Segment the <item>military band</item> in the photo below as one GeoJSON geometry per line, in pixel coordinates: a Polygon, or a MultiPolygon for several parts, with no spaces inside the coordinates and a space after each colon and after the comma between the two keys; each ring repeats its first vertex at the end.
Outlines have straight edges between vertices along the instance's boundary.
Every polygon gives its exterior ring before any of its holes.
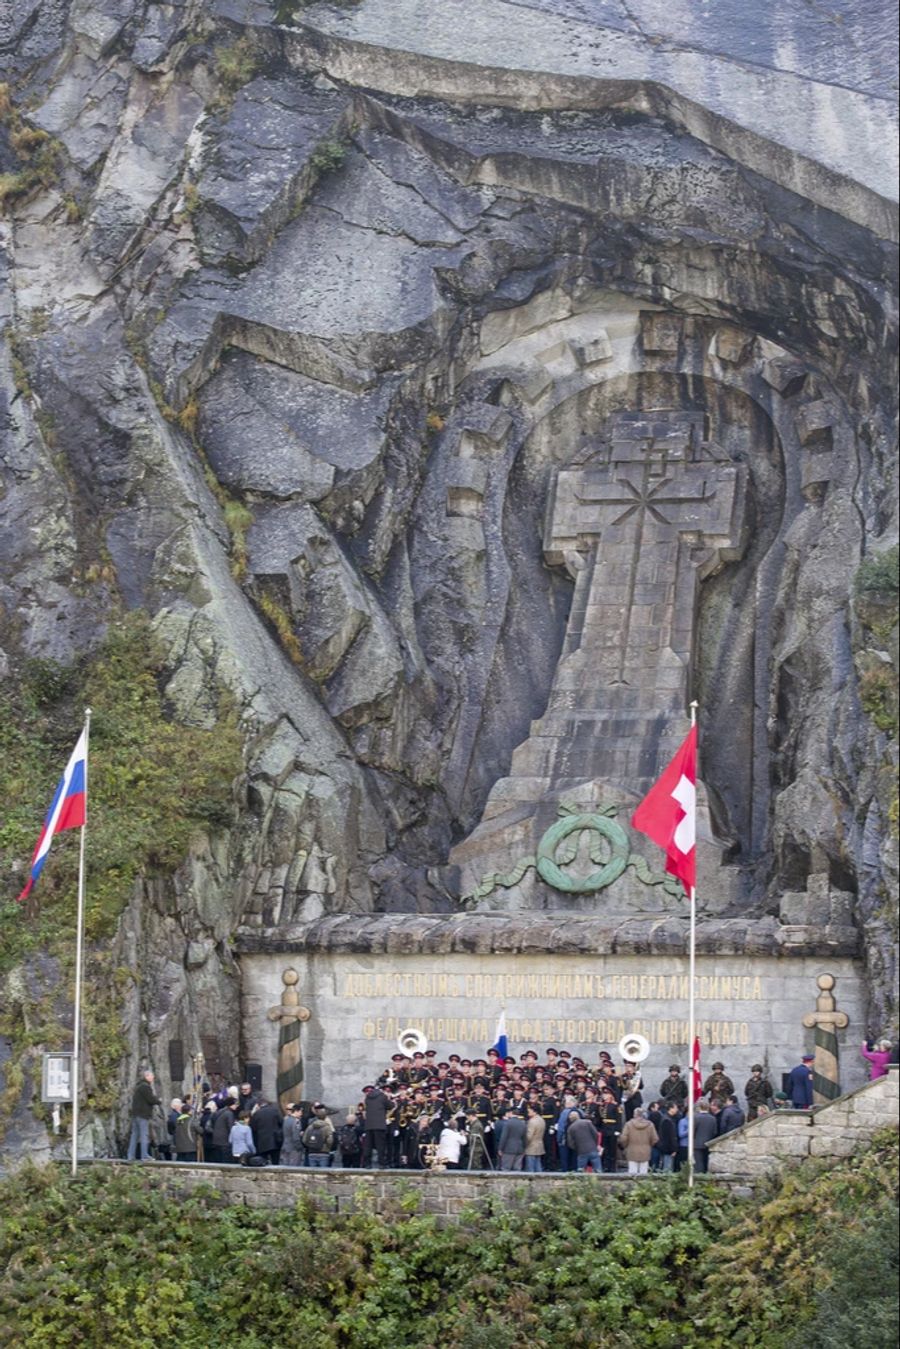
{"type": "MultiPolygon", "coordinates": [[[[469,1136],[462,1165],[480,1169],[495,1168],[499,1162],[497,1140],[507,1116],[528,1117],[530,1106],[544,1122],[543,1169],[560,1169],[567,1151],[559,1145],[556,1126],[564,1109],[574,1103],[592,1122],[600,1134],[604,1170],[616,1170],[618,1137],[643,1099],[640,1065],[626,1061],[617,1066],[604,1050],[593,1065],[561,1048],[549,1047],[541,1060],[534,1050],[525,1051],[518,1062],[513,1056],[502,1060],[496,1050],[488,1050],[484,1058],[469,1060],[453,1053],[441,1061],[433,1050],[393,1054],[390,1064],[364,1094],[380,1089],[387,1098],[387,1165],[392,1168],[422,1167],[446,1127],[458,1127],[469,1136]]],[[[680,1104],[687,1098],[687,1083],[674,1064],[659,1094],[680,1104]]],[[[357,1108],[361,1131],[364,1127],[365,1100],[357,1108]]]]}

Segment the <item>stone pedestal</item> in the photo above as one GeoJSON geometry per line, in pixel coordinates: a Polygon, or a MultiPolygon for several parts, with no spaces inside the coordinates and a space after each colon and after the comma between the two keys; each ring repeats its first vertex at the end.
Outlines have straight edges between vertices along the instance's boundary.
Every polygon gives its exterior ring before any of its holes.
{"type": "MultiPolygon", "coordinates": [[[[266,1014],[280,991],[286,966],[299,972],[299,995],[312,1014],[304,1027],[305,1094],[339,1108],[358,1101],[361,1089],[388,1065],[401,1029],[419,1027],[442,1058],[454,1051],[465,1057],[481,1056],[493,1041],[498,1015],[505,1010],[511,1052],[518,1057],[527,1049],[565,1048],[594,1064],[601,1048],[617,1056],[616,1044],[625,1033],[639,1032],[652,1044],[644,1075],[649,1091],[654,1094],[672,1062],[686,1064],[688,1051],[687,921],[675,918],[611,920],[553,915],[504,918],[469,915],[416,917],[388,916],[338,916],[280,931],[246,930],[239,934],[244,1058],[263,1064],[264,1092],[274,1089],[279,1033],[266,1014]]],[[[820,977],[827,972],[848,1025],[840,1030],[842,1090],[862,1084],[868,1067],[855,1050],[865,1022],[865,993],[854,928],[806,930],[804,941],[773,919],[708,921],[699,925],[696,1000],[704,1069],[720,1058],[740,1091],[754,1062],[763,1062],[776,1090],[812,1037],[802,1024],[820,977]]]]}

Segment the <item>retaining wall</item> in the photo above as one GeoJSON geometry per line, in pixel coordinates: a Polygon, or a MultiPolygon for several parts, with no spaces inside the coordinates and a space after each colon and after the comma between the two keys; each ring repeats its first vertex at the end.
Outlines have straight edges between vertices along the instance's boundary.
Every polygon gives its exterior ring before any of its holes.
{"type": "MultiPolygon", "coordinates": [[[[456,1221],[468,1206],[482,1207],[490,1200],[508,1210],[523,1209],[540,1198],[550,1197],[563,1206],[569,1194],[593,1186],[601,1203],[612,1192],[638,1184],[670,1183],[657,1176],[638,1178],[624,1174],[610,1175],[545,1173],[533,1175],[522,1173],[395,1171],[366,1171],[338,1168],[245,1168],[240,1166],[146,1162],[140,1164],[143,1175],[149,1173],[155,1182],[175,1196],[205,1186],[227,1203],[276,1208],[292,1208],[301,1197],[312,1201],[321,1210],[344,1214],[363,1206],[378,1213],[412,1212],[435,1215],[442,1221],[456,1221]]],[[[705,1183],[727,1186],[737,1194],[748,1195],[753,1191],[744,1178],[720,1176],[705,1183]]],[[[97,1161],[85,1165],[130,1165],[123,1162],[97,1161]]]]}
{"type": "Polygon", "coordinates": [[[743,1175],[752,1178],[768,1173],[780,1162],[812,1156],[838,1158],[849,1156],[870,1142],[875,1133],[887,1126],[900,1127],[900,1069],[892,1067],[886,1075],[811,1111],[795,1110],[778,1111],[754,1121],[712,1142],[709,1147],[709,1174],[743,1175]]]}

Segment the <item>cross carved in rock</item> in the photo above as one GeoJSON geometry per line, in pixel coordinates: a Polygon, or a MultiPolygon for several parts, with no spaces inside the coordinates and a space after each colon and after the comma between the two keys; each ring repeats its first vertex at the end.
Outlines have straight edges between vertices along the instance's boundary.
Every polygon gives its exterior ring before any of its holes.
{"type": "Polygon", "coordinates": [[[743,469],[704,439],[704,414],[665,412],[644,414],[620,414],[612,420],[606,444],[582,467],[559,470],[548,509],[544,548],[548,563],[565,565],[577,581],[563,657],[579,650],[589,654],[593,680],[608,685],[621,684],[659,693],[659,711],[672,707],[673,673],[678,666],[685,672],[691,654],[698,578],[739,553],[743,521],[743,469]]]}

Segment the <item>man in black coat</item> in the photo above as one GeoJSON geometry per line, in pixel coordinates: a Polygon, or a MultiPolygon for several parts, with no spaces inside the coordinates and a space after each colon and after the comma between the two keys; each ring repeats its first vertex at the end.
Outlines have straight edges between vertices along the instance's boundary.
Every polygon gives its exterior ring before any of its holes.
{"type": "Polygon", "coordinates": [[[364,1087],[365,1108],[364,1112],[365,1132],[364,1155],[364,1166],[372,1166],[373,1152],[377,1158],[377,1163],[380,1168],[386,1168],[386,1146],[387,1112],[391,1103],[386,1093],[376,1086],[364,1087]]]}
{"type": "Polygon", "coordinates": [[[134,1089],[131,1108],[132,1124],[127,1153],[127,1161],[135,1160],[136,1154],[141,1153],[137,1160],[145,1160],[150,1156],[149,1139],[149,1129],[154,1107],[160,1105],[160,1099],[154,1092],[154,1073],[150,1070],[145,1070],[134,1089]]]}
{"type": "Polygon", "coordinates": [[[212,1144],[210,1161],[221,1163],[229,1163],[233,1161],[230,1145],[230,1136],[240,1107],[237,1101],[229,1098],[217,1111],[213,1117],[212,1130],[212,1144]]]}
{"type": "Polygon", "coordinates": [[[676,1158],[678,1154],[678,1123],[680,1116],[680,1110],[678,1105],[675,1101],[671,1101],[661,1114],[659,1125],[657,1126],[658,1140],[657,1148],[659,1153],[662,1173],[673,1173],[676,1158]]]}
{"type": "Polygon", "coordinates": [[[737,1095],[731,1094],[728,1099],[718,1122],[720,1136],[741,1127],[745,1122],[745,1115],[739,1105],[737,1095]]]}
{"type": "Polygon", "coordinates": [[[269,1164],[278,1166],[283,1138],[282,1118],[277,1106],[262,1098],[251,1115],[250,1125],[257,1153],[269,1164]]]}
{"type": "Polygon", "coordinates": [[[602,1170],[607,1173],[615,1173],[617,1165],[617,1145],[623,1126],[622,1111],[618,1106],[613,1091],[605,1087],[601,1094],[601,1103],[599,1128],[602,1144],[602,1170]]]}
{"type": "Polygon", "coordinates": [[[697,1107],[697,1113],[694,1118],[694,1149],[695,1169],[698,1173],[705,1174],[708,1170],[708,1145],[718,1134],[718,1125],[716,1117],[711,1113],[707,1104],[701,1101],[697,1107]]]}

